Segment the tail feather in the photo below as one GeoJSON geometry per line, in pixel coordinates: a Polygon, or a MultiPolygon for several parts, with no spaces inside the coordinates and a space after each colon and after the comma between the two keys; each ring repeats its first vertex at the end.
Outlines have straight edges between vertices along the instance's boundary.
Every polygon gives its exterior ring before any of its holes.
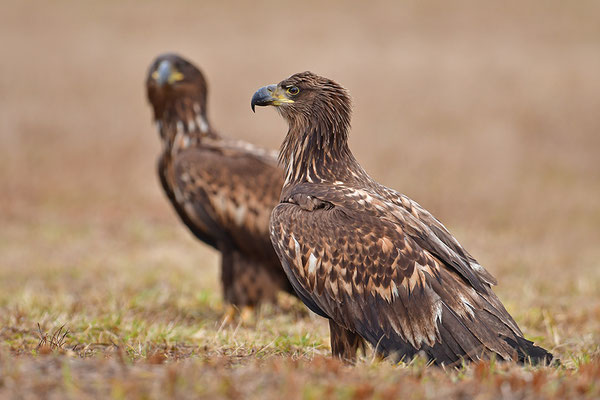
{"type": "MultiPolygon", "coordinates": [[[[534,345],[534,343],[522,337],[515,336],[516,341],[512,338],[503,336],[502,339],[517,351],[518,355],[518,361],[521,363],[525,363],[529,362],[534,365],[543,364],[550,365],[554,358],[552,354],[543,348],[539,346],[534,345]]],[[[554,363],[559,363],[559,360],[554,360],[554,363]]]]}

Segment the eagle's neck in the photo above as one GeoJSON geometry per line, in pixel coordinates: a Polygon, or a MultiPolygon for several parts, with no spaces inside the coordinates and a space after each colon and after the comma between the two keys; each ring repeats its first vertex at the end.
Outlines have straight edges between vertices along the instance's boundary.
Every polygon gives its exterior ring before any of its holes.
{"type": "Polygon", "coordinates": [[[164,151],[170,153],[175,153],[185,148],[199,145],[204,137],[209,137],[214,138],[218,137],[217,133],[213,130],[206,115],[206,109],[201,103],[191,98],[181,98],[172,103],[169,107],[165,107],[163,111],[156,119],[156,126],[162,140],[164,151]]]}
{"type": "Polygon", "coordinates": [[[285,180],[284,187],[305,183],[354,183],[366,180],[368,176],[356,160],[349,148],[348,144],[349,116],[339,112],[335,112],[330,115],[324,115],[316,113],[309,117],[303,116],[288,118],[289,130],[280,151],[280,162],[285,166],[285,180]]]}

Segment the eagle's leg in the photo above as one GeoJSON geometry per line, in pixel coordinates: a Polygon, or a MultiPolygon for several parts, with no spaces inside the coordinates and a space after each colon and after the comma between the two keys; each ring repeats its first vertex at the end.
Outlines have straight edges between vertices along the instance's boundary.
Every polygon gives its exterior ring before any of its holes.
{"type": "Polygon", "coordinates": [[[333,356],[339,358],[346,362],[355,363],[358,349],[362,349],[363,354],[365,354],[365,343],[363,338],[356,333],[350,331],[330,319],[329,322],[332,353],[333,356]]]}
{"type": "Polygon", "coordinates": [[[239,314],[243,322],[251,322],[254,316],[255,307],[264,302],[276,303],[277,294],[280,289],[280,283],[276,281],[263,264],[254,260],[248,258],[236,251],[231,249],[222,250],[222,280],[224,296],[225,301],[229,304],[225,317],[226,322],[232,322],[237,314],[239,314]]]}
{"type": "Polygon", "coordinates": [[[234,286],[235,278],[235,273],[234,269],[235,261],[234,251],[228,246],[221,244],[220,249],[222,255],[221,264],[221,280],[224,300],[227,304],[224,311],[222,324],[225,325],[231,324],[235,321],[236,316],[239,312],[238,305],[238,297],[235,292],[234,286]]]}
{"type": "Polygon", "coordinates": [[[219,249],[221,252],[222,257],[221,262],[221,281],[222,285],[223,295],[225,302],[231,304],[235,304],[234,299],[235,295],[233,291],[234,271],[234,255],[232,250],[228,246],[221,245],[219,249]]]}
{"type": "Polygon", "coordinates": [[[232,277],[228,291],[230,296],[228,301],[235,305],[240,309],[247,306],[254,307],[266,302],[275,303],[277,298],[277,294],[280,289],[280,285],[269,272],[266,266],[262,263],[249,258],[237,252],[234,252],[232,263],[232,277]]]}

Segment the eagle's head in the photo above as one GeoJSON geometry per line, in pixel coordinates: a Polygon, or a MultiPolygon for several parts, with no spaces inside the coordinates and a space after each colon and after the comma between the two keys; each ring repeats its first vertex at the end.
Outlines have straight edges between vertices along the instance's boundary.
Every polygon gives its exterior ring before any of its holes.
{"type": "MultiPolygon", "coordinates": [[[[257,106],[275,106],[282,115],[292,126],[297,124],[308,125],[324,121],[342,124],[344,129],[349,125],[351,109],[350,97],[346,89],[329,79],[307,71],[295,74],[277,84],[270,85],[260,88],[253,96],[251,102],[252,111],[257,106]]],[[[340,126],[331,126],[335,130],[340,126]]]]}
{"type": "Polygon", "coordinates": [[[206,110],[207,84],[202,72],[190,62],[176,54],[170,53],[158,56],[152,63],[147,74],[146,85],[148,99],[154,110],[154,115],[156,120],[164,119],[164,114],[168,112],[176,106],[178,101],[186,99],[191,103],[195,104],[201,109],[196,111],[204,114],[206,110]]]}
{"type": "Polygon", "coordinates": [[[282,144],[280,152],[280,162],[286,166],[286,181],[293,176],[301,180],[311,166],[317,165],[322,166],[329,160],[353,159],[347,145],[347,141],[351,115],[351,104],[350,97],[346,89],[332,80],[307,71],[293,75],[277,84],[269,85],[261,88],[252,96],[251,105],[253,111],[256,106],[274,106],[287,121],[289,126],[289,130],[282,144]]]}

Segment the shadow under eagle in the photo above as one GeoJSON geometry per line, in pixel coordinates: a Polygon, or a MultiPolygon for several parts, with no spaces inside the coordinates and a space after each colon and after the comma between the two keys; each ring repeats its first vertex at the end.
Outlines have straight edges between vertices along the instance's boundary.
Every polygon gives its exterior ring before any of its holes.
{"type": "Polygon", "coordinates": [[[413,200],[374,181],[357,162],[347,144],[351,110],[350,98],[346,90],[332,80],[304,71],[277,84],[261,88],[252,96],[252,107],[274,105],[290,125],[279,155],[285,166],[285,181],[279,204],[273,211],[270,222],[271,239],[289,279],[303,301],[312,311],[329,320],[333,355],[354,361],[358,349],[368,342],[382,355],[409,359],[421,353],[437,364],[456,365],[463,360],[476,360],[493,356],[503,360],[549,362],[553,355],[524,338],[520,329],[491,289],[496,281],[459,243],[438,220],[413,200]]]}
{"type": "Polygon", "coordinates": [[[175,54],[165,54],[156,58],[150,67],[146,81],[147,95],[153,109],[155,122],[162,142],[162,150],[158,162],[158,172],[163,189],[181,219],[197,238],[221,252],[221,276],[225,301],[236,306],[254,306],[262,302],[274,302],[278,291],[282,290],[293,294],[293,290],[270,243],[268,231],[269,216],[273,207],[277,204],[283,181],[282,170],[277,166],[276,153],[259,148],[245,142],[222,138],[212,127],[207,117],[207,84],[202,72],[190,62],[175,54]]]}

